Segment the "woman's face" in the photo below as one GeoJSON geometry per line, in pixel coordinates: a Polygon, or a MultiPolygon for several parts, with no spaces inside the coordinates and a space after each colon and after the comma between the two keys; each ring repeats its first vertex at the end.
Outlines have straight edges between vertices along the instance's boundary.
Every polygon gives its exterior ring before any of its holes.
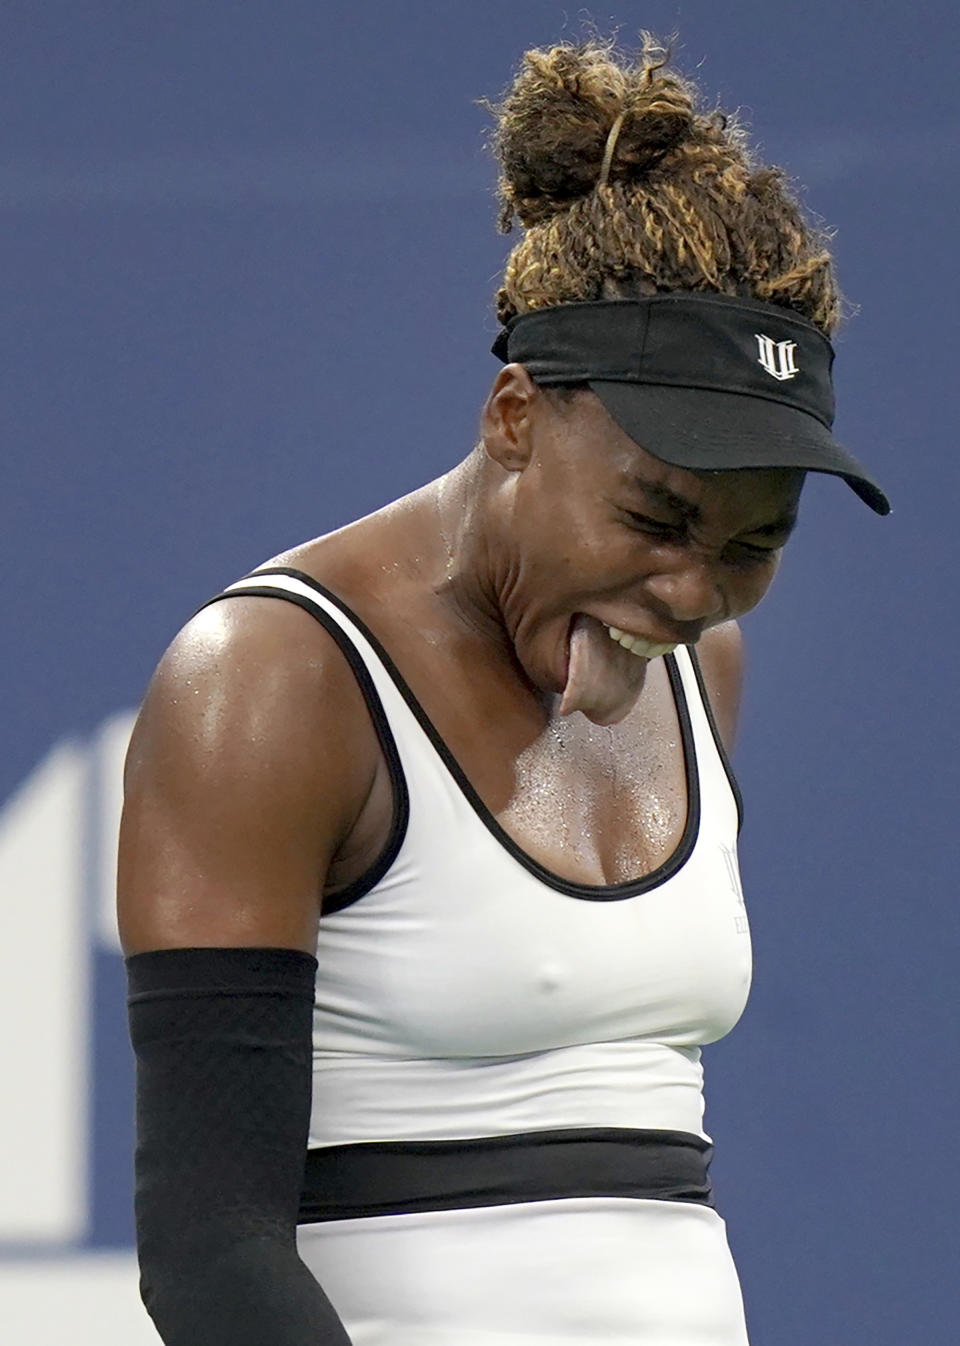
{"type": "Polygon", "coordinates": [[[793,526],[804,475],[799,469],[755,469],[702,473],[671,466],[643,451],[616,425],[594,394],[582,390],[566,398],[534,386],[520,366],[509,366],[500,374],[484,414],[484,438],[488,454],[505,469],[493,494],[498,546],[491,559],[496,600],[520,663],[536,687],[561,696],[561,714],[578,709],[597,723],[612,724],[627,715],[641,691],[648,662],[676,644],[694,644],[707,628],[742,615],[757,605],[774,579],[782,549],[793,526]]]}

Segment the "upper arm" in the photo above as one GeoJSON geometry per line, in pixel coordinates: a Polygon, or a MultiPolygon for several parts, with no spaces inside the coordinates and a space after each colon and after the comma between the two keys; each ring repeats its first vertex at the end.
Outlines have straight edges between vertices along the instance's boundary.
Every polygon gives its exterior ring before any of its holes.
{"type": "Polygon", "coordinates": [[[734,621],[729,621],[711,629],[704,634],[696,648],[713,715],[727,754],[732,753],[737,728],[742,688],[743,664],[743,645],[739,625],[734,621]]]}
{"type": "Polygon", "coordinates": [[[135,727],[126,765],[118,870],[118,915],[125,952],[174,947],[262,946],[313,950],[325,871],[350,832],[372,787],[380,759],[378,742],[359,688],[335,642],[314,620],[291,604],[252,597],[233,597],[202,610],[183,630],[160,661],[135,727]]]}

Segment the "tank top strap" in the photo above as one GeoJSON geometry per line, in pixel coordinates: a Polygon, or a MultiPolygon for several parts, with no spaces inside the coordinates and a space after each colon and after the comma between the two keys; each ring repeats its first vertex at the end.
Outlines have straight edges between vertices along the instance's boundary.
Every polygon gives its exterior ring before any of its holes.
{"type": "Polygon", "coordinates": [[[394,798],[394,812],[389,839],[375,864],[360,878],[324,897],[324,917],[343,910],[377,887],[410,850],[418,854],[430,848],[424,835],[441,818],[455,831],[475,826],[470,805],[445,766],[434,740],[435,731],[385,649],[357,615],[314,578],[290,567],[269,567],[253,572],[231,584],[209,602],[244,596],[273,598],[288,601],[308,612],[335,641],[348,662],[362,692],[388,766],[394,798]]]}
{"type": "Polygon", "coordinates": [[[310,613],[334,639],[347,659],[361,687],[380,737],[392,740],[405,773],[409,773],[415,762],[419,765],[429,744],[419,719],[420,709],[386,650],[359,617],[340,599],[311,576],[290,567],[268,567],[253,572],[229,585],[217,598],[239,595],[276,597],[293,603],[310,613]]]}
{"type": "Polygon", "coordinates": [[[712,801],[714,808],[723,807],[722,802],[730,801],[735,811],[735,833],[739,832],[743,815],[742,795],[714,716],[695,648],[691,646],[677,646],[674,654],[686,701],[692,729],[704,801],[712,801]]]}

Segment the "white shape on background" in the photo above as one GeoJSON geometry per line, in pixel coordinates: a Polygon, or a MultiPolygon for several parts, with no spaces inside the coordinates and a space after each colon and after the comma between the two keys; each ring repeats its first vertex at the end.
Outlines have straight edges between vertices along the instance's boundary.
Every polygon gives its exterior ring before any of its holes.
{"type": "Polygon", "coordinates": [[[96,936],[101,947],[111,952],[121,953],[116,914],[117,845],[123,794],[123,767],[136,712],[132,710],[124,710],[116,713],[103,722],[97,733],[93,748],[98,797],[97,819],[96,936]]]}
{"type": "Polygon", "coordinates": [[[72,1256],[0,1263],[0,1329],[3,1341],[11,1346],[111,1346],[160,1346],[160,1339],[140,1301],[135,1254],[96,1253],[72,1256]]]}
{"type": "Polygon", "coordinates": [[[90,994],[87,920],[84,899],[84,795],[88,768],[83,748],[68,739],[54,748],[0,811],[0,900],[4,914],[0,956],[0,1077],[4,1081],[5,1101],[0,1111],[0,1240],[58,1245],[81,1239],[87,1227],[88,1073],[90,994]]]}

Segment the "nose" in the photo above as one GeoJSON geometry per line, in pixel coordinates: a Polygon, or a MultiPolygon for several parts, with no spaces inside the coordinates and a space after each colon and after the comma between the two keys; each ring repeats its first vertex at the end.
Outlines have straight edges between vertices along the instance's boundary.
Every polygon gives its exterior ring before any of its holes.
{"type": "Polygon", "coordinates": [[[725,617],[725,599],[712,567],[707,560],[687,559],[682,566],[648,576],[645,583],[648,593],[664,606],[675,623],[712,623],[725,617]]]}

